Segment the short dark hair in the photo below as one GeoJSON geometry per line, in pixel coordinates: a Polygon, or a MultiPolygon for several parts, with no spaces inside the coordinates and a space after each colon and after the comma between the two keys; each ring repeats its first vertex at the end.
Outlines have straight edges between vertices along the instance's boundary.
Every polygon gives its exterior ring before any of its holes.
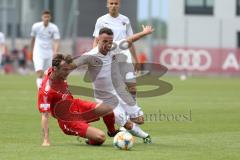
{"type": "Polygon", "coordinates": [[[42,15],[48,14],[46,15],[51,15],[51,12],[48,10],[44,10],[43,12],[42,10],[42,15]]]}
{"type": "Polygon", "coordinates": [[[113,31],[109,28],[106,27],[102,28],[101,28],[99,32],[99,35],[101,35],[105,33],[105,34],[113,36],[111,35],[113,35],[113,31]]]}
{"type": "Polygon", "coordinates": [[[56,54],[52,61],[52,67],[57,67],[59,70],[61,62],[64,61],[68,64],[72,63],[73,60],[71,56],[69,55],[64,56],[63,54],[56,54]]]}

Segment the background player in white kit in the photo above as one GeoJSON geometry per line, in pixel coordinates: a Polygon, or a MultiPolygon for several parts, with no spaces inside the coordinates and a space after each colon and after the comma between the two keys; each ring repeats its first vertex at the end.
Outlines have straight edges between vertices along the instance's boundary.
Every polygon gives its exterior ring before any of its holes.
{"type": "Polygon", "coordinates": [[[88,69],[90,77],[93,83],[94,93],[95,98],[98,102],[102,102],[111,106],[115,106],[114,111],[115,118],[118,125],[123,126],[128,130],[134,135],[143,138],[144,143],[151,143],[151,139],[149,134],[144,132],[137,124],[144,124],[143,114],[142,110],[136,103],[132,98],[128,100],[129,94],[125,88],[126,86],[121,77],[118,70],[118,55],[121,55],[122,48],[118,46],[121,43],[126,41],[129,47],[132,43],[145,36],[152,33],[154,31],[151,26],[143,26],[143,31],[136,34],[120,41],[116,41],[117,47],[114,49],[111,48],[113,43],[113,33],[111,29],[105,27],[99,30],[99,39],[98,46],[86,53],[85,53],[79,58],[75,61],[75,65],[80,66],[88,63],[88,69]]]}
{"type": "Polygon", "coordinates": [[[33,57],[34,67],[37,74],[37,84],[38,88],[40,87],[44,73],[44,71],[48,69],[51,65],[53,56],[58,51],[60,35],[58,27],[54,24],[50,22],[51,18],[51,12],[46,10],[42,12],[42,16],[41,17],[42,21],[37,23],[33,24],[31,32],[31,38],[32,36],[31,45],[31,51],[33,55],[33,57]]]}
{"type": "MultiPolygon", "coordinates": [[[[119,13],[120,5],[120,0],[107,0],[107,7],[109,11],[109,13],[99,17],[96,23],[95,28],[93,35],[95,37],[94,41],[93,48],[97,46],[97,42],[98,40],[97,38],[99,34],[99,30],[104,27],[110,28],[112,30],[114,34],[114,38],[113,39],[114,41],[118,41],[126,38],[133,35],[133,33],[131,25],[129,18],[119,13]]],[[[136,98],[136,84],[134,72],[134,66],[129,65],[130,69],[128,69],[130,73],[128,76],[128,79],[124,79],[127,86],[129,92],[130,92],[134,99],[136,98]]],[[[134,45],[133,45],[128,49],[121,52],[125,55],[126,55],[127,60],[126,61],[127,63],[132,64],[132,55],[134,59],[136,64],[138,64],[138,61],[134,45]]],[[[138,68],[137,66],[136,69],[138,68]]]]}
{"type": "Polygon", "coordinates": [[[0,34],[0,70],[1,68],[2,62],[2,58],[5,51],[5,37],[3,33],[1,31],[0,34]]]}
{"type": "MultiPolygon", "coordinates": [[[[33,55],[33,57],[34,67],[37,74],[37,87],[40,88],[44,74],[44,73],[48,68],[52,66],[52,63],[53,55],[57,53],[59,46],[59,42],[60,36],[58,27],[54,24],[50,23],[51,17],[51,12],[46,10],[42,12],[42,22],[38,22],[32,25],[31,36],[32,37],[31,44],[31,51],[33,55]]],[[[48,137],[48,123],[49,113],[47,112],[43,112],[41,116],[41,123],[43,132],[44,140],[42,145],[45,146],[49,146],[50,144],[48,137]]]]}

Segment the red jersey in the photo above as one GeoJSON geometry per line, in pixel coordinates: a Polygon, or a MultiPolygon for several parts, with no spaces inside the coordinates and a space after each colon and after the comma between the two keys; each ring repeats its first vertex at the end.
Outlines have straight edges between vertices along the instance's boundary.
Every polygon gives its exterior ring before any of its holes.
{"type": "Polygon", "coordinates": [[[39,90],[38,95],[38,107],[40,112],[51,112],[54,117],[53,109],[54,111],[54,107],[56,104],[57,103],[62,100],[72,100],[74,99],[71,93],[68,88],[67,82],[62,80],[60,80],[54,81],[50,79],[50,76],[52,72],[52,68],[48,69],[47,73],[42,82],[42,84],[39,90]]]}
{"type": "MultiPolygon", "coordinates": [[[[91,122],[99,120],[99,117],[95,116],[94,112],[90,112],[95,109],[96,105],[96,103],[94,102],[86,101],[79,99],[74,99],[71,93],[68,88],[67,82],[62,80],[53,81],[50,77],[52,73],[52,68],[48,69],[48,70],[46,75],[42,82],[42,84],[39,90],[38,95],[38,108],[40,112],[51,112],[52,116],[58,119],[58,121],[60,127],[63,131],[65,134],[72,135],[77,135],[82,137],[86,137],[87,128],[89,127],[89,122],[91,122]],[[83,113],[87,113],[89,114],[85,114],[85,120],[77,121],[64,121],[60,119],[59,120],[55,115],[54,109],[56,105],[60,103],[57,103],[63,100],[69,100],[73,102],[69,110],[71,112],[83,113]]],[[[64,107],[66,106],[62,106],[60,107],[64,107]]]]}

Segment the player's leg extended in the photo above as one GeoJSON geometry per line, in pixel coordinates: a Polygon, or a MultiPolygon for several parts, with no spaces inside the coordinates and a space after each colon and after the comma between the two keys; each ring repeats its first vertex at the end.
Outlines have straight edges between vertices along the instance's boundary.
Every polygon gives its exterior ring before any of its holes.
{"type": "Polygon", "coordinates": [[[48,126],[49,122],[49,113],[47,112],[43,112],[41,115],[41,123],[43,135],[43,141],[42,146],[50,146],[49,135],[49,124],[48,126]]]}
{"type": "Polygon", "coordinates": [[[94,111],[97,117],[103,117],[103,120],[108,130],[108,135],[111,137],[115,136],[118,132],[118,130],[116,130],[114,125],[115,123],[115,119],[113,111],[112,113],[113,107],[111,106],[106,104],[101,102],[102,103],[98,103],[95,109],[95,111],[94,111]]]}
{"type": "Polygon", "coordinates": [[[74,99],[74,105],[71,106],[70,111],[73,112],[81,112],[86,114],[81,115],[85,118],[89,118],[82,121],[65,122],[65,121],[58,120],[59,125],[63,132],[68,135],[73,135],[81,137],[88,138],[89,139],[88,144],[95,145],[101,145],[105,140],[105,134],[100,130],[96,128],[88,126],[90,125],[86,122],[89,122],[95,120],[100,117],[104,116],[106,121],[107,120],[112,121],[107,125],[113,125],[111,126],[115,131],[114,124],[114,115],[112,115],[112,107],[109,105],[103,103],[99,103],[97,104],[93,102],[86,101],[79,99],[74,99]]]}
{"type": "Polygon", "coordinates": [[[86,122],[82,121],[74,121],[68,122],[60,120],[58,120],[58,122],[59,126],[64,133],[64,134],[68,135],[81,137],[84,138],[88,138],[88,144],[93,145],[101,145],[105,140],[105,136],[104,132],[99,129],[92,127],[86,122]]]}
{"type": "MultiPolygon", "coordinates": [[[[147,138],[150,138],[150,135],[142,130],[138,125],[134,123],[129,120],[127,115],[125,111],[121,106],[120,104],[119,106],[114,109],[115,119],[117,124],[125,128],[132,134],[135,136],[142,138],[143,138],[143,140],[147,138]]],[[[145,144],[145,141],[144,142],[145,144]]]]}
{"type": "Polygon", "coordinates": [[[139,125],[133,122],[129,121],[123,126],[131,133],[131,134],[138,137],[143,138],[143,142],[147,144],[151,143],[151,139],[150,135],[142,130],[139,125]]]}
{"type": "Polygon", "coordinates": [[[145,116],[141,115],[137,117],[133,117],[129,119],[133,122],[133,129],[129,132],[133,134],[133,135],[137,133],[143,134],[141,135],[145,137],[141,137],[143,138],[143,142],[147,144],[151,143],[151,139],[150,135],[142,130],[139,125],[143,124],[144,122],[144,117],[145,116]]]}
{"type": "Polygon", "coordinates": [[[129,120],[128,120],[124,126],[124,128],[126,128],[132,135],[142,138],[144,143],[148,144],[151,143],[151,139],[150,135],[142,130],[137,124],[132,122],[129,120]]]}
{"type": "Polygon", "coordinates": [[[133,124],[131,125],[128,121],[127,126],[127,127],[131,127],[127,130],[132,129],[129,132],[136,136],[143,138],[143,142],[146,143],[151,143],[151,139],[149,134],[145,132],[140,128],[139,124],[143,124],[144,122],[144,114],[140,107],[138,105],[130,106],[124,103],[120,103],[122,104],[122,106],[126,112],[126,113],[129,117],[130,120],[129,121],[133,124]]]}
{"type": "Polygon", "coordinates": [[[142,138],[147,138],[145,137],[149,136],[149,134],[143,131],[138,125],[134,123],[129,120],[125,123],[124,128],[125,128],[131,133],[135,136],[142,138]]]}
{"type": "Polygon", "coordinates": [[[114,114],[112,111],[111,113],[105,116],[103,116],[103,120],[108,130],[108,132],[107,132],[110,137],[113,137],[120,131],[115,129],[115,124],[114,126],[115,122],[115,119],[114,114]]]}

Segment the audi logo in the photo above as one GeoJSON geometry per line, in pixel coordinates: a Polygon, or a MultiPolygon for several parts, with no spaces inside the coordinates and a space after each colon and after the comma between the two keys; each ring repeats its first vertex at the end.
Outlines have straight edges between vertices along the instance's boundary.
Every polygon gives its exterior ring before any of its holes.
{"type": "Polygon", "coordinates": [[[210,55],[209,52],[208,52],[204,50],[194,50],[174,49],[166,49],[164,50],[163,50],[159,58],[160,64],[164,65],[165,66],[169,69],[186,70],[194,71],[193,70],[203,71],[207,70],[211,66],[212,60],[210,55]]]}

